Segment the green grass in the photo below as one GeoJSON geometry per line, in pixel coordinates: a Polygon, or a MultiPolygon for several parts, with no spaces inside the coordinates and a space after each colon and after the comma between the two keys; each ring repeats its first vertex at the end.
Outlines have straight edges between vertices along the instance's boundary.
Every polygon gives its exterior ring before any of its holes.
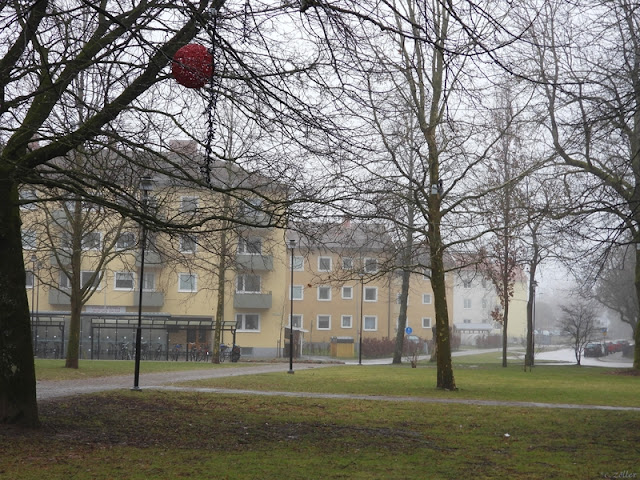
{"type": "MultiPolygon", "coordinates": [[[[35,359],[36,380],[71,380],[122,375],[133,375],[134,369],[134,361],[124,360],[90,360],[80,361],[79,369],[70,369],[64,368],[65,360],[43,359],[35,359]]],[[[148,373],[193,370],[217,368],[225,368],[252,365],[249,363],[224,363],[216,365],[210,363],[181,361],[177,362],[155,361],[141,361],[141,374],[148,373]]]]}
{"type": "Polygon", "coordinates": [[[462,399],[487,399],[503,401],[530,401],[548,403],[566,403],[596,405],[640,406],[640,377],[625,375],[615,375],[611,369],[592,367],[562,366],[537,366],[530,372],[524,372],[520,366],[512,366],[505,368],[495,365],[458,366],[454,371],[458,391],[450,392],[436,389],[436,368],[421,366],[415,369],[404,366],[353,366],[329,367],[297,371],[293,376],[282,373],[267,373],[259,375],[228,377],[188,382],[184,385],[194,386],[300,392],[321,392],[345,394],[410,396],[462,399]]]}
{"type": "MultiPolygon", "coordinates": [[[[164,479],[168,478],[265,479],[488,479],[511,478],[532,480],[557,479],[639,478],[640,474],[640,412],[632,411],[506,407],[362,400],[272,397],[144,390],[140,392],[122,391],[73,397],[40,403],[41,429],[25,431],[4,426],[0,429],[0,477],[14,480],[67,479],[164,479]]],[[[519,364],[503,369],[494,353],[490,359],[456,364],[457,393],[435,390],[435,367],[422,365],[417,370],[404,366],[335,366],[281,373],[231,377],[197,384],[253,389],[506,400],[640,406],[640,377],[613,374],[611,369],[568,366],[536,366],[532,372],[523,372],[519,364]]],[[[133,362],[82,362],[80,370],[68,374],[61,361],[37,361],[38,378],[66,378],[70,375],[97,376],[132,373],[133,362]]],[[[220,367],[183,362],[144,362],[143,371],[220,367]]]]}
{"type": "Polygon", "coordinates": [[[595,479],[625,471],[639,474],[640,414],[632,412],[508,408],[367,401],[261,397],[151,391],[123,392],[80,396],[40,405],[44,428],[34,431],[0,430],[0,477],[16,480],[97,479],[213,478],[218,479],[498,479],[595,479]]]}

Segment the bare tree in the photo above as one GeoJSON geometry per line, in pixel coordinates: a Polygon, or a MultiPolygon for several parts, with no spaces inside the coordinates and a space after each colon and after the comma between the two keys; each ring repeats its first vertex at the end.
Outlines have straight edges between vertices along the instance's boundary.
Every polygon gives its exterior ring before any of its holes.
{"type": "MultiPolygon", "coordinates": [[[[640,245],[640,202],[638,185],[640,181],[640,92],[640,43],[640,19],[636,3],[628,0],[618,0],[611,2],[546,2],[543,14],[536,18],[531,38],[537,70],[545,97],[550,140],[568,175],[578,176],[582,191],[573,199],[576,210],[591,217],[590,229],[584,238],[592,244],[616,244],[628,239],[632,245],[640,245]]],[[[636,298],[640,297],[640,249],[634,249],[637,254],[634,281],[636,298]]],[[[640,370],[640,329],[636,329],[634,368],[640,370]]]]}
{"type": "Polygon", "coordinates": [[[568,337],[572,344],[577,364],[581,366],[581,358],[585,347],[588,342],[592,340],[595,332],[595,325],[597,317],[597,310],[594,303],[584,299],[577,301],[570,305],[562,307],[563,315],[560,326],[562,333],[568,337]]]}

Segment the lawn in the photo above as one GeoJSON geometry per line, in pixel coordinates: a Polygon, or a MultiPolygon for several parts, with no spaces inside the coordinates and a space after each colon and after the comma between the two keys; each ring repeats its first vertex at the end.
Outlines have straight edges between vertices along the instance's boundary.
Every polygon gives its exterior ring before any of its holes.
{"type": "Polygon", "coordinates": [[[260,375],[228,377],[188,382],[189,386],[302,392],[348,393],[366,395],[424,396],[445,399],[474,399],[596,405],[631,406],[640,407],[640,377],[617,374],[621,371],[597,367],[559,366],[537,366],[530,372],[524,372],[521,366],[514,365],[506,368],[493,364],[463,365],[456,366],[454,371],[458,392],[449,392],[436,389],[436,367],[424,366],[414,369],[403,366],[382,365],[378,366],[346,366],[299,371],[292,375],[277,373],[267,373],[260,375]]]}
{"type": "MultiPolygon", "coordinates": [[[[0,479],[164,479],[168,478],[269,479],[564,479],[640,478],[640,412],[416,403],[387,401],[276,397],[183,392],[122,390],[115,392],[78,396],[39,404],[43,428],[30,432],[4,427],[0,430],[0,479]]],[[[564,366],[538,366],[526,374],[519,366],[504,368],[478,362],[458,365],[455,371],[459,392],[441,392],[435,389],[435,368],[422,365],[415,370],[405,366],[342,366],[269,374],[236,377],[206,382],[210,385],[276,390],[440,397],[444,398],[517,399],[639,406],[640,377],[616,374],[607,369],[564,366]]]]}

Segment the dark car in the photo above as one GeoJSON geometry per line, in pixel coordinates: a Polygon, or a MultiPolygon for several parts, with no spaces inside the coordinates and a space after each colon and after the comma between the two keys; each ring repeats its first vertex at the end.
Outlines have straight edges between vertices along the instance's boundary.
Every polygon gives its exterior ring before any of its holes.
{"type": "Polygon", "coordinates": [[[584,351],[584,357],[600,357],[606,354],[605,346],[600,343],[590,342],[585,346],[584,351]]]}

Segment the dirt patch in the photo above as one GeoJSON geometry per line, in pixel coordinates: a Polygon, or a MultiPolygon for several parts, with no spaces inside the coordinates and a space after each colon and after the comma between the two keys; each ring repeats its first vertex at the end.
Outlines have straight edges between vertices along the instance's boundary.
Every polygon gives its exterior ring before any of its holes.
{"type": "Polygon", "coordinates": [[[640,370],[629,368],[627,369],[618,369],[608,372],[608,374],[612,375],[633,376],[640,376],[640,370]]]}

